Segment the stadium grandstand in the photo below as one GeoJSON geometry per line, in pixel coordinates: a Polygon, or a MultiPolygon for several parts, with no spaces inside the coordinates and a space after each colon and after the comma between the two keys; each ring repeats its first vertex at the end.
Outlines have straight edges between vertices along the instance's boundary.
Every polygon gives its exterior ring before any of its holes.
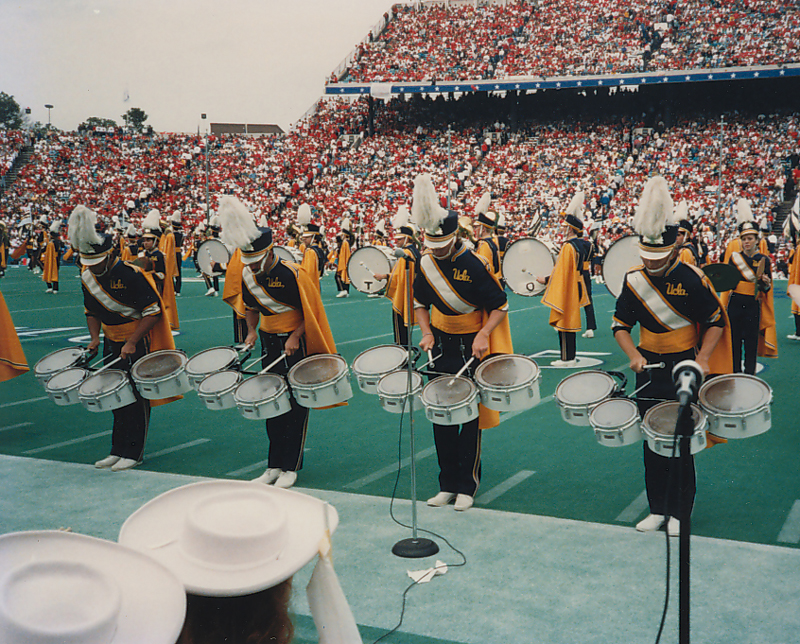
{"type": "MultiPolygon", "coordinates": [[[[419,0],[394,4],[327,78],[316,104],[286,132],[271,124],[212,123],[208,133],[138,132],[117,127],[100,135],[52,129],[0,131],[0,221],[7,227],[11,265],[27,261],[20,252],[36,222],[66,221],[76,205],[89,206],[118,237],[154,209],[183,215],[185,260],[203,239],[223,195],[234,195],[274,229],[276,244],[289,244],[300,205],[309,204],[330,250],[348,218],[359,247],[375,244],[401,207],[410,206],[415,176],[429,172],[443,205],[471,218],[484,192],[507,221],[509,239],[535,237],[556,249],[565,240],[561,217],[577,190],[584,191],[587,223],[596,251],[595,279],[602,281],[602,258],[615,241],[632,233],[633,218],[645,184],[654,174],[665,177],[675,203],[686,200],[696,235],[708,248],[709,262],[721,262],[727,245],[737,236],[736,203],[747,198],[767,244],[775,278],[786,279],[795,242],[783,233],[787,217],[800,201],[800,4],[795,0],[419,0]]],[[[411,590],[406,622],[384,641],[415,644],[616,643],[655,640],[664,592],[663,540],[649,540],[630,529],[647,505],[641,483],[641,455],[571,443],[551,396],[561,374],[545,373],[541,428],[511,415],[486,442],[487,496],[476,498],[475,533],[430,511],[422,519],[444,534],[457,530],[469,563],[462,572],[452,565],[445,582],[463,573],[469,581],[436,591],[441,580],[411,590]],[[535,451],[535,465],[523,462],[528,449],[535,451]]],[[[800,517],[794,426],[799,343],[782,341],[781,354],[766,373],[775,392],[772,431],[748,453],[738,441],[706,451],[697,506],[696,642],[789,642],[796,638],[800,517]]],[[[397,441],[381,413],[362,412],[366,401],[357,398],[324,429],[312,413],[309,463],[300,482],[342,509],[339,532],[364,541],[335,560],[365,642],[376,640],[395,625],[407,585],[388,578],[368,540],[389,535],[366,524],[349,533],[347,521],[384,521],[396,469],[397,441]],[[389,591],[354,581],[372,576],[389,591]]],[[[239,418],[209,421],[202,405],[191,399],[193,427],[169,404],[152,431],[153,453],[134,474],[152,474],[161,490],[191,477],[252,478],[255,472],[248,442],[232,430],[239,418]],[[164,419],[175,432],[177,448],[163,439],[164,419]],[[183,448],[205,452],[182,461],[183,448]],[[236,445],[237,457],[227,455],[226,445],[236,445]]],[[[46,419],[47,412],[4,398],[0,405],[0,451],[12,460],[15,494],[50,495],[31,481],[47,473],[24,469],[33,455],[73,465],[94,462],[74,434],[101,436],[105,426],[92,419],[68,420],[51,448],[40,432],[16,433],[46,419]]],[[[348,360],[377,342],[388,341],[388,316],[365,298],[334,300],[335,253],[330,254],[321,290],[337,343],[348,360]]],[[[231,311],[202,296],[207,285],[186,260],[181,311],[193,316],[178,337],[187,353],[207,348],[231,311]]],[[[515,350],[543,356],[557,344],[537,298],[512,297],[515,350]]],[[[72,340],[84,323],[78,286],[66,284],[73,300],[59,336],[37,336],[38,319],[16,299],[30,363],[72,340]]],[[[629,365],[608,332],[615,299],[603,290],[596,307],[605,330],[584,355],[622,371],[629,365]]],[[[784,281],[775,290],[779,338],[786,337],[792,319],[784,281]]],[[[44,400],[39,389],[20,378],[2,385],[22,400],[44,400]]],[[[318,641],[305,604],[298,608],[297,642],[318,641]]],[[[28,271],[7,271],[0,288],[12,283],[20,299],[30,287],[28,271]]],[[[432,457],[422,464],[420,478],[428,484],[437,476],[432,457]]],[[[123,484],[108,494],[131,510],[123,484]]],[[[677,630],[675,587],[667,628],[677,630]]],[[[436,453],[425,434],[423,459],[436,453]]],[[[24,517],[7,523],[23,530],[24,517]]],[[[416,567],[404,561],[400,576],[416,567]]]]}

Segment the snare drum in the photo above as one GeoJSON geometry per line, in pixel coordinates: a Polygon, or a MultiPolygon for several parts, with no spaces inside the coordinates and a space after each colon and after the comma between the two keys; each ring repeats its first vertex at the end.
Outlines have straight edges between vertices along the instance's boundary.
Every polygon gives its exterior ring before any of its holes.
{"type": "Polygon", "coordinates": [[[532,408],[540,402],[539,386],[541,378],[541,374],[536,362],[526,356],[512,354],[493,356],[480,363],[475,372],[475,380],[480,392],[481,403],[490,409],[502,412],[515,411],[522,411],[532,408]]]}
{"type": "Polygon", "coordinates": [[[370,294],[378,293],[386,287],[387,281],[377,281],[373,275],[380,274],[390,274],[394,263],[394,257],[389,255],[376,246],[364,246],[353,252],[347,264],[347,269],[350,282],[359,292],[370,294]]]}
{"type": "Polygon", "coordinates": [[[407,350],[398,345],[382,345],[365,350],[355,358],[352,364],[352,370],[355,375],[359,389],[365,393],[376,394],[378,383],[382,377],[391,372],[403,368],[407,363],[407,350]]]}
{"type": "MultiPolygon", "coordinates": [[[[382,408],[388,412],[397,414],[410,411],[406,401],[409,390],[408,385],[409,373],[407,369],[401,369],[384,375],[377,384],[377,392],[382,408]]],[[[411,412],[424,408],[419,395],[423,388],[423,378],[418,372],[412,371],[411,376],[411,412]]]]}
{"type": "Polygon", "coordinates": [[[712,379],[704,383],[699,392],[699,405],[707,413],[709,426],[708,431],[715,435],[730,439],[748,438],[765,432],[771,428],[771,412],[772,390],[764,381],[754,376],[745,374],[730,374],[712,379]]]}
{"type": "Polygon", "coordinates": [[[86,353],[85,349],[78,347],[70,347],[56,351],[45,356],[36,363],[33,370],[35,376],[42,386],[45,386],[48,380],[55,374],[65,369],[79,365],[85,359],[86,353]]]}
{"type": "Polygon", "coordinates": [[[234,403],[243,417],[255,420],[273,418],[287,413],[291,408],[290,394],[285,380],[282,376],[270,373],[264,373],[245,380],[234,390],[234,403]]]}
{"type": "Polygon", "coordinates": [[[618,447],[637,443],[643,439],[643,434],[641,426],[641,419],[637,404],[631,400],[623,398],[612,398],[603,401],[592,410],[589,417],[590,424],[594,431],[597,441],[602,445],[610,447],[618,447]]]}
{"type": "Polygon", "coordinates": [[[440,425],[460,425],[468,422],[478,417],[479,413],[477,387],[473,381],[464,377],[447,375],[438,377],[427,384],[422,391],[421,398],[427,418],[434,423],[440,425]]]}
{"type": "MultiPolygon", "coordinates": [[[[676,425],[680,404],[676,401],[667,401],[656,405],[646,412],[641,425],[649,448],[655,453],[663,457],[672,457],[676,425]]],[[[690,440],[690,453],[695,454],[703,450],[707,444],[706,431],[708,424],[705,413],[695,405],[691,406],[694,430],[690,440]]],[[[675,456],[680,456],[680,437],[678,437],[678,444],[675,448],[675,456]]]]}
{"type": "Polygon", "coordinates": [[[45,389],[49,398],[56,404],[61,406],[65,406],[79,403],[78,390],[83,381],[87,378],[90,373],[88,370],[78,367],[74,367],[62,370],[50,378],[45,385],[45,389]]]}
{"type": "Polygon", "coordinates": [[[160,350],[144,356],[135,362],[131,370],[131,376],[141,396],[150,400],[155,400],[173,397],[189,391],[192,387],[185,369],[187,359],[184,352],[176,350],[160,350]]]}
{"type": "Polygon", "coordinates": [[[87,377],[79,387],[78,395],[81,403],[87,410],[95,412],[111,411],[134,403],[136,399],[132,385],[126,372],[119,370],[107,369],[87,377]]]}
{"type": "Polygon", "coordinates": [[[288,379],[295,401],[303,407],[314,408],[326,407],[344,402],[352,397],[352,390],[349,380],[349,370],[345,359],[337,354],[319,354],[306,357],[293,366],[288,373],[288,379]]]}
{"type": "Polygon", "coordinates": [[[230,370],[226,370],[211,374],[202,380],[197,390],[198,396],[204,403],[208,409],[215,410],[219,410],[232,408],[236,406],[234,395],[236,389],[242,381],[242,373],[230,370]]]}
{"type": "Polygon", "coordinates": [[[589,426],[589,415],[592,409],[615,393],[617,386],[613,377],[606,372],[595,370],[586,370],[569,375],[560,382],[555,391],[555,397],[560,408],[562,417],[567,423],[577,426],[589,426]]]}
{"type": "Polygon", "coordinates": [[[222,346],[201,351],[190,358],[185,365],[185,370],[192,387],[196,390],[202,381],[210,374],[220,371],[232,369],[239,362],[238,353],[232,347],[222,346]]]}

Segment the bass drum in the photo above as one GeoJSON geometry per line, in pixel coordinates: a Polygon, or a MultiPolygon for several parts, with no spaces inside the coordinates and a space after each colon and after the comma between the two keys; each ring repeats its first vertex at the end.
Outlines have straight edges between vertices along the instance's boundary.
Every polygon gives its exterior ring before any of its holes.
{"type": "Polygon", "coordinates": [[[639,246],[639,238],[633,234],[619,239],[610,246],[605,256],[602,267],[602,274],[605,285],[614,298],[618,298],[622,290],[626,273],[633,268],[642,264],[639,246]]]}
{"type": "Polygon", "coordinates": [[[275,245],[273,249],[274,254],[281,260],[298,264],[302,263],[303,257],[299,250],[293,247],[275,245]]]}
{"type": "Polygon", "coordinates": [[[541,241],[531,238],[521,238],[510,244],[505,253],[502,262],[502,271],[503,277],[511,290],[518,295],[527,296],[541,295],[547,287],[541,284],[535,278],[540,277],[546,277],[551,274],[555,264],[551,250],[541,241]]]}
{"type": "Polygon", "coordinates": [[[211,277],[222,275],[222,271],[212,271],[213,263],[226,264],[230,261],[231,255],[227,247],[220,241],[216,239],[209,239],[200,244],[197,253],[197,263],[200,270],[204,274],[211,277]]]}
{"type": "Polygon", "coordinates": [[[373,246],[365,246],[353,252],[348,262],[347,269],[350,282],[359,292],[370,294],[378,293],[386,287],[387,281],[379,281],[375,279],[374,274],[390,274],[394,263],[394,257],[389,255],[379,247],[373,246]]]}

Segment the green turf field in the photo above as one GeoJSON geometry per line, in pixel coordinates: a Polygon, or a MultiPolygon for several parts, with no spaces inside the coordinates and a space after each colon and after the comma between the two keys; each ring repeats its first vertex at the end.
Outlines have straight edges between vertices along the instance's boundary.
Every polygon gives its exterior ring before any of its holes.
{"type": "MultiPolygon", "coordinates": [[[[640,445],[614,449],[598,445],[590,428],[574,427],[564,423],[552,395],[558,382],[572,371],[544,368],[541,384],[542,403],[530,411],[501,418],[501,426],[485,432],[483,444],[483,478],[476,507],[607,524],[630,525],[646,513],[640,445]]],[[[706,450],[697,457],[698,491],[692,530],[698,535],[749,542],[797,547],[800,540],[800,488],[795,468],[799,441],[794,413],[800,344],[784,339],[793,329],[784,283],[777,282],[775,299],[780,358],[761,361],[765,368],[760,374],[774,390],[772,429],[767,434],[706,450]]],[[[381,410],[377,398],[360,393],[353,381],[354,396],[347,407],[311,413],[304,467],[297,482],[301,487],[386,497],[392,494],[398,456],[399,417],[381,410]]],[[[263,422],[244,420],[236,410],[209,412],[192,391],[180,401],[153,410],[145,461],[138,469],[155,472],[242,479],[254,478],[265,468],[267,442],[263,422]]],[[[90,413],[81,406],[58,407],[48,400],[32,372],[0,385],[0,450],[7,455],[89,464],[106,455],[110,444],[110,413],[90,413]]],[[[86,341],[79,282],[74,266],[61,269],[61,293],[46,295],[44,283],[25,269],[11,268],[0,284],[30,365],[56,349],[86,341]]],[[[362,350],[391,341],[389,300],[371,299],[354,291],[348,299],[336,299],[332,275],[323,280],[323,298],[339,352],[351,363],[362,350]]],[[[205,288],[201,281],[186,281],[178,303],[181,325],[175,344],[190,356],[204,349],[231,343],[231,311],[220,298],[204,297],[205,288]]],[[[548,314],[539,299],[510,296],[510,316],[515,352],[537,356],[543,367],[555,356],[540,353],[557,349],[557,335],[547,324],[548,314]]],[[[578,338],[578,352],[590,352],[603,369],[622,369],[627,363],[608,330],[614,301],[602,285],[594,288],[599,330],[593,340],[578,338]]],[[[415,414],[418,494],[423,499],[438,491],[436,458],[429,424],[421,411],[415,414]]],[[[407,423],[401,449],[404,460],[401,495],[409,497],[407,423]]]]}

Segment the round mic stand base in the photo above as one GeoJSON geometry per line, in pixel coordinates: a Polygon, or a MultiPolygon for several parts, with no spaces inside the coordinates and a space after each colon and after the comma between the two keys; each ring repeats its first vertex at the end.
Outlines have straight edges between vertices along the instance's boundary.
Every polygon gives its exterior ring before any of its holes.
{"type": "Polygon", "coordinates": [[[409,558],[422,558],[434,555],[439,552],[439,547],[434,541],[424,538],[407,538],[396,543],[392,548],[392,553],[398,557],[409,558]]]}

